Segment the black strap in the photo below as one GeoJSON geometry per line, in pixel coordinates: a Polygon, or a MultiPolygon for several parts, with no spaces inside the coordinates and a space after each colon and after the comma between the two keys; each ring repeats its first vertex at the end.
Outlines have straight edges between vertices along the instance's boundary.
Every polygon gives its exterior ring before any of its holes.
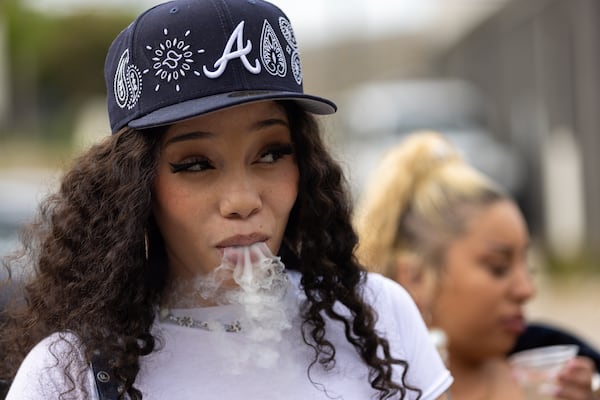
{"type": "Polygon", "coordinates": [[[8,390],[10,386],[10,381],[0,379],[0,399],[4,399],[8,393],[8,390]]]}
{"type": "Polygon", "coordinates": [[[525,332],[520,335],[515,346],[511,351],[512,353],[537,347],[562,344],[575,344],[579,346],[579,350],[578,354],[582,356],[586,356],[592,359],[596,365],[596,369],[600,371],[600,349],[594,348],[588,343],[568,330],[544,323],[529,323],[525,332]]]}
{"type": "Polygon", "coordinates": [[[119,397],[119,383],[117,378],[113,374],[108,359],[100,355],[94,355],[91,361],[91,365],[94,376],[96,386],[100,400],[117,400],[119,397]]]}

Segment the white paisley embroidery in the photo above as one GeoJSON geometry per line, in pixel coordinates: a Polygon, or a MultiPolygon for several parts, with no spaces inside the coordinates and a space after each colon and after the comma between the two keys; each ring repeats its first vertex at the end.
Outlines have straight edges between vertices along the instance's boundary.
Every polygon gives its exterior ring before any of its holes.
{"type": "Polygon", "coordinates": [[[265,20],[263,26],[261,37],[261,59],[264,67],[271,75],[283,77],[287,74],[287,64],[282,47],[272,27],[267,20],[265,20]]]}
{"type": "Polygon", "coordinates": [[[142,75],[136,65],[129,65],[127,69],[127,81],[130,97],[127,105],[128,109],[133,108],[139,99],[141,95],[142,89],[142,75]]]}
{"type": "Polygon", "coordinates": [[[291,59],[291,69],[295,79],[295,80],[299,86],[302,82],[302,70],[300,58],[298,51],[294,51],[292,54],[291,59]]]}
{"type": "Polygon", "coordinates": [[[291,66],[292,72],[296,81],[298,85],[302,85],[302,72],[299,53],[298,50],[298,45],[290,22],[284,17],[279,17],[279,26],[282,33],[291,49],[287,48],[288,52],[291,52],[291,66]]]}
{"type": "MultiPolygon", "coordinates": [[[[162,81],[168,83],[175,82],[175,89],[178,93],[181,89],[179,82],[179,78],[184,78],[190,70],[196,75],[200,75],[198,71],[192,69],[194,62],[194,51],[190,50],[191,46],[185,42],[185,38],[190,35],[191,31],[187,30],[184,34],[184,39],[179,39],[175,37],[171,39],[167,38],[155,48],[149,45],[146,46],[146,49],[153,52],[152,60],[154,63],[152,67],[155,72],[154,75],[162,81]]],[[[168,29],[166,28],[162,30],[165,36],[169,35],[168,29]]],[[[159,91],[161,83],[157,83],[154,90],[159,91]]],[[[203,53],[205,49],[198,49],[196,53],[203,53]]]]}
{"type": "Polygon", "coordinates": [[[142,89],[142,77],[138,68],[134,65],[129,65],[129,49],[126,49],[122,54],[119,60],[114,79],[113,87],[116,103],[121,108],[126,108],[130,109],[134,107],[140,97],[142,89]]]}
{"type": "Polygon", "coordinates": [[[298,50],[298,45],[292,28],[291,24],[288,20],[283,17],[279,17],[279,25],[282,33],[288,43],[294,50],[298,50]]]}

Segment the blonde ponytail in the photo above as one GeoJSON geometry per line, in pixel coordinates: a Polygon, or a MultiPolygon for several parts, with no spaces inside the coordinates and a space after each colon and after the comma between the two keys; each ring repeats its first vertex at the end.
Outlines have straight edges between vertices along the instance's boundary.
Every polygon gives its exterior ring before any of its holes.
{"type": "Polygon", "coordinates": [[[495,185],[466,162],[459,152],[448,140],[438,133],[429,131],[420,131],[407,136],[403,142],[389,151],[375,170],[369,183],[359,202],[355,217],[355,224],[359,237],[359,245],[356,252],[358,259],[371,270],[390,276],[390,265],[399,254],[420,251],[424,248],[433,247],[436,234],[454,230],[448,218],[449,211],[458,202],[466,202],[484,197],[483,193],[494,193],[493,197],[501,194],[495,185]]]}

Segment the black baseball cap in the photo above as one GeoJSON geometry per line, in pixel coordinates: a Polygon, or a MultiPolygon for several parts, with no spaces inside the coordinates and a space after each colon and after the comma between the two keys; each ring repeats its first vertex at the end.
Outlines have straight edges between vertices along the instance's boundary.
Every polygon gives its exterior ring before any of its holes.
{"type": "Polygon", "coordinates": [[[304,93],[302,72],[297,41],[288,18],[279,8],[268,2],[260,0],[175,0],[158,5],[144,12],[118,35],[110,47],[105,64],[108,109],[111,129],[114,134],[126,126],[139,129],[165,125],[213,111],[253,101],[283,99],[294,100],[310,113],[329,114],[336,112],[336,105],[330,100],[304,93]]]}

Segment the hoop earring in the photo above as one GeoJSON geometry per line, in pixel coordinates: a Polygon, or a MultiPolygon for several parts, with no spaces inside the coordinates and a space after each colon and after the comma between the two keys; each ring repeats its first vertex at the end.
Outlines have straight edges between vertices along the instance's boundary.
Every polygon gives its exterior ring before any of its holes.
{"type": "Polygon", "coordinates": [[[148,234],[146,230],[144,230],[144,242],[145,256],[145,260],[148,261],[149,259],[149,241],[148,234]]]}

